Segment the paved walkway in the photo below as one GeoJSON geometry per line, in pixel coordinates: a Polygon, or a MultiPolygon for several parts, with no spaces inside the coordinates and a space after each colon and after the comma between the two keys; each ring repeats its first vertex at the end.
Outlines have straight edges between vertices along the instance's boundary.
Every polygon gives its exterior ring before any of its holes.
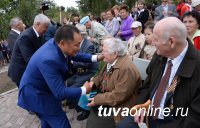
{"type": "MultiPolygon", "coordinates": [[[[13,89],[13,90],[6,92],[7,93],[0,94],[0,128],[40,128],[40,122],[38,118],[34,115],[30,115],[27,111],[17,106],[17,99],[18,91],[17,89],[13,89]]],[[[84,121],[77,121],[76,119],[77,113],[73,110],[75,109],[66,109],[66,112],[72,128],[85,128],[86,120],[84,121]]]]}

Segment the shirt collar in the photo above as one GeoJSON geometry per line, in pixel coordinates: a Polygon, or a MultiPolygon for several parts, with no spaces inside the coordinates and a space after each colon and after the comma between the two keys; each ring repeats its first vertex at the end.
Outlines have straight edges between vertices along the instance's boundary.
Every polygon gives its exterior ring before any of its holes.
{"type": "Polygon", "coordinates": [[[168,7],[168,4],[164,5],[161,6],[163,7],[168,7]]]}
{"type": "Polygon", "coordinates": [[[41,36],[39,34],[33,26],[33,29],[37,37],[41,36]]]}
{"type": "Polygon", "coordinates": [[[17,33],[17,34],[21,34],[19,33],[21,32],[15,29],[10,29],[13,31],[17,33]]]}
{"type": "MultiPolygon", "coordinates": [[[[173,65],[177,64],[177,63],[182,61],[185,56],[186,53],[188,48],[188,41],[186,45],[186,46],[182,52],[175,58],[172,60],[172,63],[173,65]]],[[[168,58],[168,61],[172,59],[170,59],[168,58]]]]}
{"type": "Polygon", "coordinates": [[[139,14],[145,10],[143,9],[142,9],[138,11],[139,14]]]}
{"type": "Polygon", "coordinates": [[[112,63],[113,64],[107,63],[107,73],[111,68],[112,67],[116,64],[116,63],[118,59],[119,58],[115,59],[116,60],[112,63]]]}
{"type": "Polygon", "coordinates": [[[84,39],[83,39],[80,44],[80,49],[83,43],[84,39]]]}

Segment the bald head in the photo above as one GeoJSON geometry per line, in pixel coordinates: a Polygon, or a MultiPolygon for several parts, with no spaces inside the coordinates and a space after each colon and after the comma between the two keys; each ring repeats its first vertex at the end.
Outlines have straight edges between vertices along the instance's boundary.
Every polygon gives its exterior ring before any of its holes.
{"type": "Polygon", "coordinates": [[[187,43],[186,39],[187,35],[187,31],[185,25],[177,18],[173,17],[169,17],[164,19],[163,19],[157,22],[153,30],[154,39],[153,44],[155,44],[155,45],[157,49],[157,54],[160,55],[170,58],[174,58],[178,56],[183,50],[185,47],[187,43]]]}
{"type": "Polygon", "coordinates": [[[187,30],[185,26],[178,18],[174,17],[167,17],[169,18],[165,18],[161,20],[156,23],[153,31],[156,32],[157,32],[161,33],[161,36],[164,42],[166,42],[169,38],[171,36],[175,37],[180,42],[185,42],[185,41],[187,37],[187,30]]]}

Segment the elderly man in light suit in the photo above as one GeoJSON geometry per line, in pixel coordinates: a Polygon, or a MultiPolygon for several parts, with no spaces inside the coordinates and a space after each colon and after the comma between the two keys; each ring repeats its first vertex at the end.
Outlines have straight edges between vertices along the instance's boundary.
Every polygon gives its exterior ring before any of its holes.
{"type": "Polygon", "coordinates": [[[91,30],[91,34],[88,35],[91,37],[87,38],[96,45],[95,47],[97,48],[97,52],[99,52],[99,48],[100,42],[105,36],[109,35],[109,34],[105,27],[101,24],[95,21],[91,21],[89,17],[90,16],[86,16],[84,17],[80,20],[80,24],[85,25],[87,29],[90,29],[91,30]]]}
{"type": "Polygon", "coordinates": [[[155,14],[154,20],[157,21],[158,21],[164,18],[174,16],[174,17],[178,17],[178,13],[177,13],[175,5],[168,4],[168,0],[162,0],[162,4],[155,9],[155,13],[154,16],[155,14]]]}

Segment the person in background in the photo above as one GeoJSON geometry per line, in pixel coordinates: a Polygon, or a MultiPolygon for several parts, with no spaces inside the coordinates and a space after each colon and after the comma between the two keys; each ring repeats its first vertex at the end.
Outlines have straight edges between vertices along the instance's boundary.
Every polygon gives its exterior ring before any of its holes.
{"type": "Polygon", "coordinates": [[[154,52],[155,54],[156,48],[153,44],[153,33],[154,23],[152,21],[148,21],[145,25],[144,33],[145,37],[145,43],[142,48],[140,52],[139,57],[140,58],[148,60],[151,60],[153,56],[154,52]]]}
{"type": "Polygon", "coordinates": [[[162,0],[162,1],[161,5],[156,8],[155,11],[154,16],[155,14],[154,19],[156,22],[164,18],[169,17],[178,17],[178,13],[177,13],[175,5],[170,5],[168,4],[168,0],[162,0]]]}
{"type": "Polygon", "coordinates": [[[7,41],[8,43],[8,47],[10,50],[11,54],[12,54],[15,43],[15,42],[17,38],[20,34],[23,30],[24,32],[24,26],[23,26],[24,24],[21,18],[17,17],[15,17],[11,19],[10,24],[11,29],[8,35],[7,41]]]}
{"type": "Polygon", "coordinates": [[[138,12],[137,14],[138,10],[138,6],[137,3],[134,5],[133,6],[131,9],[131,15],[135,22],[137,19],[138,12]]]}
{"type": "Polygon", "coordinates": [[[64,17],[62,21],[62,25],[65,25],[70,24],[68,19],[65,17],[64,17]]]}
{"type": "Polygon", "coordinates": [[[101,20],[101,24],[104,26],[105,26],[107,19],[106,12],[104,11],[102,12],[101,12],[100,16],[101,20]]]}
{"type": "Polygon", "coordinates": [[[200,13],[200,1],[198,0],[192,0],[192,7],[194,7],[194,10],[200,13]]]}
{"type": "Polygon", "coordinates": [[[128,41],[133,35],[133,33],[131,29],[131,24],[132,24],[134,20],[133,20],[132,16],[130,16],[129,12],[129,8],[126,4],[122,4],[120,7],[120,14],[122,21],[119,32],[116,34],[124,41],[128,41]]]}
{"type": "Polygon", "coordinates": [[[79,24],[80,20],[79,15],[74,14],[73,17],[73,25],[76,26],[74,25],[79,24]]]}
{"type": "Polygon", "coordinates": [[[61,26],[62,25],[51,20],[46,33],[44,35],[44,42],[46,42],[52,38],[53,38],[57,29],[57,28],[61,26]]]}
{"type": "Polygon", "coordinates": [[[183,0],[178,0],[178,5],[176,7],[176,11],[178,12],[179,16],[180,19],[182,15],[181,13],[181,10],[184,5],[185,4],[183,0]]]}
{"type": "Polygon", "coordinates": [[[43,14],[39,14],[35,17],[34,21],[33,26],[29,28],[24,31],[20,35],[17,39],[15,43],[15,47],[14,47],[12,56],[10,64],[8,70],[8,75],[12,80],[12,81],[16,83],[17,87],[19,87],[20,81],[23,74],[30,59],[35,52],[43,45],[42,38],[44,34],[47,30],[50,23],[50,19],[46,16],[43,14]]]}
{"type": "Polygon", "coordinates": [[[172,0],[168,0],[168,4],[173,5],[174,5],[174,1],[172,0]]]}
{"type": "Polygon", "coordinates": [[[191,2],[192,4],[191,0],[186,0],[186,2],[181,9],[181,18],[186,12],[191,11],[192,11],[192,9],[191,2]]]}
{"type": "Polygon", "coordinates": [[[87,29],[90,29],[90,33],[88,39],[90,42],[91,40],[92,44],[93,42],[96,50],[96,52],[99,52],[99,46],[101,45],[101,41],[105,36],[109,35],[109,34],[105,27],[100,23],[95,21],[91,21],[89,17],[90,16],[86,16],[84,17],[80,20],[80,24],[85,25],[87,29]]]}
{"type": "Polygon", "coordinates": [[[128,57],[126,54],[126,49],[124,45],[122,43],[120,39],[117,39],[112,37],[108,37],[103,40],[103,46],[102,55],[104,56],[104,60],[102,60],[106,63],[105,65],[99,73],[91,80],[90,84],[94,86],[96,88],[97,94],[92,98],[90,98],[91,102],[87,105],[91,107],[90,112],[90,114],[87,120],[86,128],[115,128],[115,124],[119,122],[119,121],[123,119],[122,112],[121,110],[117,115],[105,116],[104,115],[100,116],[99,113],[104,113],[97,110],[102,105],[104,109],[115,108],[115,110],[119,110],[117,109],[125,107],[130,108],[134,103],[135,99],[137,95],[137,89],[141,83],[141,79],[138,71],[132,62],[128,57]]]}
{"type": "Polygon", "coordinates": [[[145,8],[145,1],[143,0],[139,0],[137,6],[138,7],[137,16],[136,20],[142,23],[142,34],[144,31],[144,24],[148,21],[149,17],[149,13],[150,14],[148,10],[146,9],[145,8]]]}
{"type": "Polygon", "coordinates": [[[121,20],[119,11],[120,7],[119,5],[116,5],[112,7],[113,10],[115,14],[115,17],[119,22],[121,25],[121,20]]]}
{"type": "Polygon", "coordinates": [[[114,37],[118,36],[117,35],[118,30],[119,31],[120,26],[118,20],[114,17],[115,15],[113,10],[112,9],[108,9],[107,11],[106,9],[106,15],[108,20],[106,22],[105,27],[110,35],[114,37]]]}
{"type": "Polygon", "coordinates": [[[195,11],[190,11],[192,12],[187,12],[183,15],[182,20],[182,21],[185,25],[187,29],[187,31],[188,37],[197,49],[200,50],[200,13],[199,13],[195,11]]]}
{"type": "Polygon", "coordinates": [[[139,57],[141,51],[145,43],[145,37],[142,33],[142,26],[141,22],[137,21],[134,21],[131,26],[132,30],[134,34],[134,36],[129,39],[128,42],[128,53],[127,53],[131,59],[132,61],[133,59],[133,57],[139,57]]]}
{"type": "Polygon", "coordinates": [[[92,13],[88,13],[87,17],[88,15],[89,17],[89,18],[92,22],[94,19],[94,15],[92,13]]]}

